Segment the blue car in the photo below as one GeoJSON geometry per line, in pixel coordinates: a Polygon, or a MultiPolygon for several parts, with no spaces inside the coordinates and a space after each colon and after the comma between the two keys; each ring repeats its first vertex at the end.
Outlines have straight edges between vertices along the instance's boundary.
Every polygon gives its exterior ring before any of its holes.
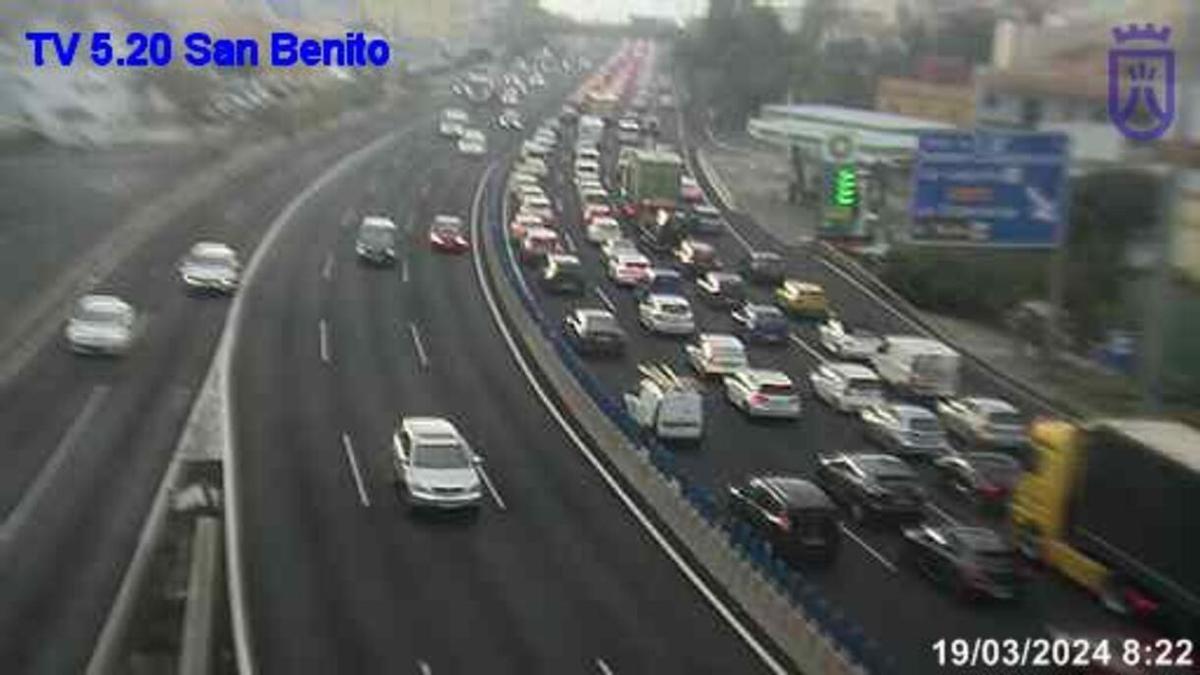
{"type": "Polygon", "coordinates": [[[747,303],[732,311],[732,317],[735,323],[735,333],[746,342],[783,343],[787,341],[789,333],[789,324],[783,312],[777,307],[770,305],[747,303]]]}

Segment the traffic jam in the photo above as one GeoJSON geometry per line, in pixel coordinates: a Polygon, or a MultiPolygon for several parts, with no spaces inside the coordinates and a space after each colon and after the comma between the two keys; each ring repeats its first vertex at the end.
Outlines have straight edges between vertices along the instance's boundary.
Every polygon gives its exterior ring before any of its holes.
{"type": "MultiPolygon", "coordinates": [[[[1100,605],[1152,622],[1163,609],[1150,591],[1133,583],[1087,583],[1063,520],[1078,484],[1070,470],[1082,464],[1083,428],[1020,405],[952,348],[896,321],[882,321],[859,310],[844,312],[822,283],[829,275],[810,260],[749,243],[702,187],[680,135],[682,122],[668,74],[651,42],[629,42],[526,140],[508,176],[505,214],[510,254],[546,316],[561,322],[563,336],[647,435],[672,449],[680,468],[714,490],[729,519],[752,529],[794,567],[818,576],[833,600],[859,615],[894,616],[858,586],[866,575],[909,587],[898,599],[917,622],[930,601],[962,618],[965,632],[1009,631],[1087,637],[1109,629],[1100,605]],[[1021,614],[991,613],[981,605],[1018,607],[1021,614]]],[[[1105,430],[1134,464],[1147,451],[1167,452],[1144,429],[1115,427],[1105,430]]],[[[1111,485],[1088,485],[1088,502],[1121,498],[1111,485]]]]}

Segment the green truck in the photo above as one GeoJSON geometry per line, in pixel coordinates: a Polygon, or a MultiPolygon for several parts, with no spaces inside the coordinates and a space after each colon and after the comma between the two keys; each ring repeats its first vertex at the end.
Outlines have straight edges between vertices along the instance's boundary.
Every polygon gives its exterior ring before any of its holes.
{"type": "Polygon", "coordinates": [[[676,153],[635,148],[623,148],[619,157],[618,166],[621,200],[620,214],[637,230],[640,241],[654,250],[663,250],[673,247],[681,234],[681,228],[675,217],[683,168],[683,160],[676,153]]]}

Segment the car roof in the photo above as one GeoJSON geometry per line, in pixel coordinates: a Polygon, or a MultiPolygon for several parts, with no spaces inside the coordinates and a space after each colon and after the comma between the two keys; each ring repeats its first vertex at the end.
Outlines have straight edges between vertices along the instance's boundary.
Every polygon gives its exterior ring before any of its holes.
{"type": "Polygon", "coordinates": [[[954,536],[967,547],[977,552],[1002,552],[1011,550],[1010,546],[1005,539],[993,530],[982,527],[958,526],[951,526],[939,528],[932,528],[954,536]]]}
{"type": "Polygon", "coordinates": [[[615,259],[619,264],[636,263],[641,263],[650,264],[649,258],[640,252],[625,252],[617,255],[615,259]]]}
{"type": "Polygon", "coordinates": [[[754,368],[748,368],[741,371],[743,375],[760,385],[779,386],[791,386],[793,383],[791,378],[785,373],[777,370],[754,368]]]}
{"type": "Polygon", "coordinates": [[[615,315],[608,310],[596,308],[577,308],[575,311],[576,315],[581,318],[603,318],[615,320],[615,315]]]}
{"type": "Polygon", "coordinates": [[[845,457],[849,459],[862,470],[875,475],[884,475],[910,477],[915,478],[917,474],[907,463],[895,456],[881,453],[861,452],[863,453],[845,453],[845,457]]]}
{"type": "Polygon", "coordinates": [[[773,251],[760,250],[756,250],[749,253],[750,258],[758,260],[764,260],[768,259],[773,260],[783,260],[783,256],[773,251]]]}
{"type": "Polygon", "coordinates": [[[827,494],[812,482],[798,477],[778,475],[771,475],[758,478],[763,484],[783,498],[788,507],[812,508],[817,507],[832,509],[834,505],[827,494]]]}
{"type": "Polygon", "coordinates": [[[1008,402],[1001,399],[989,397],[967,397],[960,400],[971,403],[987,413],[1019,413],[1018,409],[1008,402]]]}
{"type": "Polygon", "coordinates": [[[108,294],[88,294],[79,298],[78,303],[79,307],[91,310],[113,310],[128,311],[132,310],[132,306],[122,299],[117,296],[108,294]]]}
{"type": "Polygon", "coordinates": [[[713,333],[701,333],[699,337],[700,342],[711,344],[715,346],[720,346],[744,348],[743,343],[735,336],[729,334],[713,333]]]}
{"type": "Polygon", "coordinates": [[[452,215],[440,214],[435,216],[434,220],[434,224],[439,225],[452,225],[461,226],[463,223],[462,218],[452,215]]]}
{"type": "Polygon", "coordinates": [[[715,252],[715,247],[710,243],[694,239],[686,239],[681,243],[698,251],[710,251],[715,252]]]}
{"type": "Polygon", "coordinates": [[[665,278],[682,279],[682,275],[676,270],[668,268],[661,268],[657,267],[650,270],[650,274],[652,278],[665,278]]]}
{"type": "Polygon", "coordinates": [[[883,338],[889,345],[918,347],[947,354],[956,354],[957,352],[939,340],[919,336],[907,335],[888,335],[883,338]]]}
{"type": "Polygon", "coordinates": [[[824,290],[822,286],[816,283],[795,279],[787,279],[784,283],[785,287],[804,292],[823,292],[824,290]]]}
{"type": "Polygon", "coordinates": [[[461,436],[453,424],[444,418],[434,417],[406,417],[401,419],[401,428],[416,440],[426,442],[430,440],[448,440],[452,436],[456,441],[460,440],[461,436]]]}
{"type": "Polygon", "coordinates": [[[581,263],[580,259],[576,256],[571,254],[566,254],[554,253],[547,256],[547,262],[562,265],[580,265],[581,263]]]}
{"type": "Polygon", "coordinates": [[[879,380],[877,373],[870,368],[862,364],[845,362],[831,362],[823,365],[831,370],[848,379],[862,379],[879,380]]]}
{"type": "Polygon", "coordinates": [[[199,256],[219,256],[226,257],[235,255],[234,250],[226,244],[218,242],[206,241],[202,241],[194,244],[191,248],[191,254],[199,256]]]}
{"type": "Polygon", "coordinates": [[[895,413],[904,420],[915,419],[936,419],[936,415],[927,408],[915,404],[907,403],[891,403],[890,406],[895,413]]]}
{"type": "Polygon", "coordinates": [[[703,203],[695,206],[694,210],[698,212],[702,212],[711,214],[715,214],[719,215],[720,212],[718,208],[708,203],[703,203]]]}
{"type": "Polygon", "coordinates": [[[712,280],[720,282],[741,282],[742,278],[740,274],[724,271],[711,271],[706,273],[706,276],[712,280]]]}
{"type": "Polygon", "coordinates": [[[598,216],[593,218],[590,225],[601,225],[618,226],[621,224],[616,219],[610,216],[598,216]]]}
{"type": "Polygon", "coordinates": [[[531,227],[526,230],[526,238],[541,239],[558,239],[558,234],[555,230],[543,227],[531,227]]]}
{"type": "Polygon", "coordinates": [[[389,218],[381,216],[364,216],[361,223],[363,226],[374,227],[381,227],[391,229],[395,229],[396,227],[395,223],[389,218]]]}

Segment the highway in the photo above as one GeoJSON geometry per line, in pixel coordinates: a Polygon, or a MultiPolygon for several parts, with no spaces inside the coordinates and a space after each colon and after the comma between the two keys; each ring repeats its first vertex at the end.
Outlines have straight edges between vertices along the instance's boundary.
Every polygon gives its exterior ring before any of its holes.
{"type": "MultiPolygon", "coordinates": [[[[809,572],[834,606],[841,608],[895,659],[900,673],[929,673],[936,668],[931,645],[940,638],[979,636],[1001,637],[1044,636],[1048,627],[1112,628],[1116,623],[1092,598],[1063,580],[1039,575],[1019,604],[968,606],[901,564],[901,538],[894,528],[865,526],[843,523],[844,542],[839,559],[829,570],[809,572]]],[[[800,421],[751,421],[728,404],[718,380],[705,388],[706,436],[698,448],[679,450],[674,454],[683,470],[720,494],[728,484],[754,473],[786,472],[812,477],[818,453],[869,449],[857,418],[835,412],[812,396],[807,377],[810,370],[829,357],[821,349],[814,324],[794,323],[792,340],[784,346],[749,346],[751,364],[786,371],[804,394],[804,411],[800,421]]],[[[689,372],[680,338],[651,336],[637,324],[637,305],[631,293],[614,285],[604,272],[598,247],[588,244],[581,226],[579,205],[570,178],[572,138],[559,144],[548,189],[559,208],[568,247],[584,261],[589,289],[582,299],[546,294],[524,268],[525,279],[550,320],[560,321],[571,308],[583,306],[614,310],[629,338],[624,358],[592,360],[592,370],[615,397],[637,388],[639,362],[670,363],[677,372],[689,372]]],[[[788,276],[822,283],[833,306],[850,325],[860,325],[882,333],[914,333],[916,329],[879,300],[831,270],[806,251],[782,249],[743,215],[732,214],[729,233],[711,239],[724,263],[733,265],[750,249],[774,250],[788,256],[788,276]]],[[[981,517],[965,502],[931,487],[930,521],[1000,525],[981,517]]],[[[963,391],[1011,398],[1030,414],[1046,412],[1029,406],[980,369],[964,362],[963,391]]],[[[733,323],[727,312],[706,307],[689,282],[688,292],[701,332],[732,332],[733,323]]],[[[672,113],[660,110],[665,142],[679,142],[678,126],[672,113]]],[[[757,301],[771,303],[770,289],[758,288],[751,294],[757,301]]],[[[613,162],[615,142],[608,134],[606,160],[613,162]]]]}
{"type": "MultiPolygon", "coordinates": [[[[411,99],[337,128],[303,135],[231,173],[134,248],[116,252],[122,257],[112,274],[96,280],[95,289],[119,293],[142,313],[144,331],[133,352],[121,360],[77,358],[65,350],[58,325],[46,340],[20,345],[29,354],[0,389],[0,450],[4,455],[4,471],[0,473],[0,659],[6,673],[61,673],[82,672],[135,545],[143,521],[220,334],[228,300],[187,297],[175,276],[175,265],[193,241],[206,237],[231,243],[246,258],[275,214],[332,161],[415,115],[432,115],[440,101],[411,99]]],[[[9,230],[3,251],[31,302],[52,283],[56,274],[70,271],[74,259],[141,202],[173,187],[210,156],[208,151],[180,149],[177,153],[83,156],[73,164],[54,151],[32,163],[23,183],[6,183],[6,188],[25,187],[6,204],[5,219],[21,220],[9,230]],[[96,189],[128,190],[128,197],[97,207],[96,189]],[[67,178],[79,179],[56,191],[52,185],[67,178]],[[34,238],[28,222],[45,224],[34,238]],[[8,247],[32,237],[27,247],[8,247]],[[93,223],[92,217],[114,222],[93,223]]]]}
{"type": "Polygon", "coordinates": [[[469,257],[433,254],[424,241],[428,222],[439,212],[472,218],[472,205],[493,202],[477,191],[489,161],[510,151],[513,141],[491,130],[489,159],[459,157],[428,117],[400,133],[358,164],[346,165],[298,206],[246,293],[233,359],[233,400],[248,626],[258,670],[265,673],[465,673],[498,672],[608,673],[764,673],[760,659],[687,582],[586,462],[532,391],[494,326],[469,257]],[[439,415],[451,417],[486,461],[487,497],[478,518],[416,517],[400,502],[391,481],[391,437],[400,415],[439,415]],[[355,260],[352,225],[363,215],[380,213],[412,224],[413,236],[394,269],[362,267],[355,260]]]}

